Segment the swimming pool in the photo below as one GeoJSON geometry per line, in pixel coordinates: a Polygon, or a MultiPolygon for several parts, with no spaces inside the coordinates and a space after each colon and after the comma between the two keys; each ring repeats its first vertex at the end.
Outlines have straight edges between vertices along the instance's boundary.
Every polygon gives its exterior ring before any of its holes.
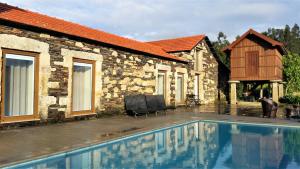
{"type": "Polygon", "coordinates": [[[241,168],[245,169],[286,168],[290,169],[295,168],[300,168],[300,128],[294,127],[273,126],[235,123],[208,121],[195,121],[183,124],[139,134],[94,146],[41,159],[9,167],[10,168],[57,168],[61,169],[66,168],[74,169],[81,168],[87,169],[92,168],[196,168],[221,169],[241,168]]]}

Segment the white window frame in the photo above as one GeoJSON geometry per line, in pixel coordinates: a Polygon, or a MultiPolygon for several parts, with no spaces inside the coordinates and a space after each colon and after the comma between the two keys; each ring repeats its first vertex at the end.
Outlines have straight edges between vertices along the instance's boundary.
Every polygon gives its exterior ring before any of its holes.
{"type": "Polygon", "coordinates": [[[184,100],[185,102],[184,98],[185,92],[184,92],[186,84],[185,83],[185,79],[184,74],[180,73],[177,73],[176,82],[177,80],[176,87],[176,93],[175,91],[176,95],[175,98],[177,103],[182,104],[184,104],[184,100]],[[182,82],[181,87],[181,93],[180,91],[181,97],[180,95],[181,100],[177,100],[178,84],[179,83],[178,80],[179,76],[181,79],[181,84],[182,82]]]}
{"type": "MultiPolygon", "coordinates": [[[[163,88],[163,95],[166,96],[166,72],[164,71],[160,71],[159,69],[157,77],[161,75],[162,77],[163,75],[163,83],[164,81],[163,88]]],[[[158,91],[160,85],[158,79],[160,78],[157,78],[157,82],[156,87],[157,85],[156,92],[158,94],[159,94],[158,91]]]]}
{"type": "Polygon", "coordinates": [[[73,87],[74,80],[73,82],[74,77],[73,70],[72,70],[72,85],[71,92],[72,90],[72,95],[70,99],[72,100],[71,109],[72,115],[77,115],[94,114],[95,112],[95,61],[91,60],[87,60],[83,59],[73,58],[73,64],[72,69],[75,67],[73,66],[79,66],[90,67],[91,69],[91,86],[92,84],[91,93],[91,105],[89,110],[74,110],[73,107],[73,88],[74,86],[73,87]]]}
{"type": "Polygon", "coordinates": [[[156,79],[155,94],[159,94],[157,93],[158,85],[157,87],[158,78],[158,74],[160,71],[164,71],[165,73],[165,101],[168,106],[170,103],[170,84],[171,78],[170,80],[171,70],[171,66],[160,64],[156,64],[156,69],[155,73],[156,79]]]}
{"type": "Polygon", "coordinates": [[[179,105],[183,105],[185,104],[186,96],[188,92],[187,90],[189,89],[187,89],[188,85],[188,75],[187,68],[186,68],[176,67],[178,68],[174,68],[176,69],[175,76],[175,100],[176,100],[175,102],[176,106],[179,105]],[[183,76],[183,102],[177,102],[176,96],[177,92],[176,93],[177,89],[177,77],[179,74],[183,76]]]}

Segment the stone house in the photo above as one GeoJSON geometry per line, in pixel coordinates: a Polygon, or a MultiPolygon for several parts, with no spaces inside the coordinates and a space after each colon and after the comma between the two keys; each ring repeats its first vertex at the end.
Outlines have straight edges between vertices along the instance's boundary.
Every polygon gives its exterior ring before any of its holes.
{"type": "Polygon", "coordinates": [[[123,110],[124,105],[123,100],[125,95],[141,93],[148,94],[164,94],[167,105],[176,106],[183,104],[187,93],[197,93],[205,104],[214,102],[222,91],[218,90],[219,61],[214,53],[208,38],[204,35],[154,42],[141,42],[125,38],[70,22],[0,3],[0,53],[2,53],[1,62],[1,124],[29,121],[38,121],[56,118],[58,115],[64,118],[72,118],[80,116],[94,115],[100,112],[107,111],[111,112],[123,110]]]}
{"type": "Polygon", "coordinates": [[[166,52],[175,56],[186,59],[188,62],[193,64],[190,69],[189,73],[186,75],[189,77],[186,83],[188,83],[187,87],[188,93],[192,93],[198,96],[202,104],[213,103],[217,99],[215,98],[222,99],[226,97],[226,91],[221,89],[218,85],[222,82],[218,80],[220,79],[219,74],[223,74],[226,78],[228,72],[227,68],[222,64],[216,55],[213,48],[211,43],[207,36],[203,35],[199,35],[195,36],[185,37],[173,39],[168,39],[156,41],[148,42],[151,44],[162,47],[166,52]]]}

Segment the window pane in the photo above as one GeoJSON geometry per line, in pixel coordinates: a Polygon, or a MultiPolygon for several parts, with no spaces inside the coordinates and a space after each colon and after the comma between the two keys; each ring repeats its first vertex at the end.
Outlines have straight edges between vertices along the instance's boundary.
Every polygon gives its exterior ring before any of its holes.
{"type": "Polygon", "coordinates": [[[92,64],[79,63],[75,62],[73,68],[73,96],[72,103],[73,111],[91,110],[92,94],[92,64]]]}
{"type": "Polygon", "coordinates": [[[197,53],[195,57],[195,70],[197,70],[198,72],[199,68],[199,63],[198,52],[195,53],[197,53]]]}
{"type": "Polygon", "coordinates": [[[165,73],[159,73],[158,76],[158,83],[157,81],[158,85],[157,83],[158,90],[157,88],[157,94],[161,95],[165,95],[165,73]]]}
{"type": "Polygon", "coordinates": [[[6,62],[5,67],[5,116],[33,115],[34,99],[34,58],[29,56],[16,55],[12,54],[6,54],[5,57],[6,62]]]}
{"type": "Polygon", "coordinates": [[[182,75],[178,75],[177,78],[177,85],[176,94],[176,98],[177,102],[182,102],[183,100],[183,77],[182,75]]]}

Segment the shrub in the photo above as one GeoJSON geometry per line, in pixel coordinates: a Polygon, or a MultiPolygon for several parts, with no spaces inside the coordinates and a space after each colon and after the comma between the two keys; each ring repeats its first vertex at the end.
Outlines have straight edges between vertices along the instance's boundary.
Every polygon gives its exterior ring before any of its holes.
{"type": "Polygon", "coordinates": [[[300,104],[300,96],[291,95],[287,95],[285,96],[280,98],[279,101],[280,103],[295,104],[300,104]]]}
{"type": "Polygon", "coordinates": [[[237,86],[237,98],[239,99],[243,99],[244,87],[243,83],[238,83],[237,86]]]}
{"type": "Polygon", "coordinates": [[[300,71],[300,58],[299,54],[289,53],[289,54],[284,56],[283,59],[283,67],[284,67],[283,71],[284,81],[286,81],[287,82],[285,86],[286,88],[286,93],[290,93],[291,94],[295,92],[299,92],[300,90],[300,75],[299,77],[300,71]]]}

